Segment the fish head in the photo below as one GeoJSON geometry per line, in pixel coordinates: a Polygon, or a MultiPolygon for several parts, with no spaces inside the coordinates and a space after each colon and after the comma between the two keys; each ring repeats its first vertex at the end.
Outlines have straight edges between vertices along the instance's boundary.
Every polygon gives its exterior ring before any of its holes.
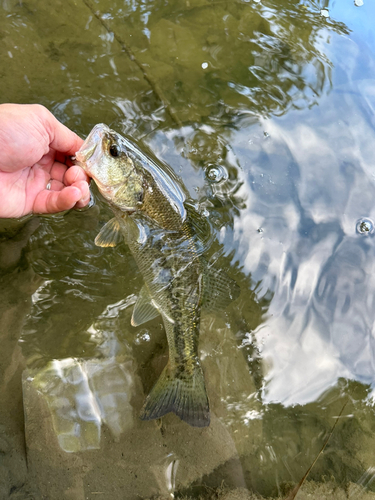
{"type": "Polygon", "coordinates": [[[133,160],[128,153],[127,149],[122,136],[104,124],[97,124],[92,130],[77,153],[76,158],[77,164],[83,168],[89,177],[93,178],[100,192],[107,200],[120,209],[128,211],[133,211],[139,209],[142,205],[144,185],[144,179],[142,173],[136,167],[133,160]]]}
{"type": "Polygon", "coordinates": [[[136,212],[140,212],[162,228],[174,230],[180,228],[186,217],[186,210],[184,205],[185,197],[184,189],[174,173],[168,166],[148,156],[135,143],[112,130],[106,124],[98,124],[92,130],[76,155],[77,162],[96,183],[100,192],[112,205],[121,210],[136,212]]]}

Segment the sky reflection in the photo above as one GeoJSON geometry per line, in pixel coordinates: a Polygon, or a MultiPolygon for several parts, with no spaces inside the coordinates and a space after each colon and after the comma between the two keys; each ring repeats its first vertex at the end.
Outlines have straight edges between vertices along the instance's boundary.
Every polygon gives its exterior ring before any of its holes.
{"type": "MultiPolygon", "coordinates": [[[[137,268],[125,245],[105,250],[94,246],[94,238],[111,215],[99,198],[92,209],[42,219],[32,235],[27,255],[10,251],[0,255],[0,268],[14,266],[19,256],[30,265],[28,276],[4,282],[3,331],[20,333],[23,358],[30,369],[43,374],[54,358],[63,378],[49,371],[44,380],[72,403],[67,444],[78,450],[95,445],[86,473],[77,472],[82,498],[108,487],[121,493],[124,483],[133,496],[147,498],[191,486],[195,482],[220,485],[225,470],[236,485],[264,494],[279,495],[282,482],[298,481],[321,448],[321,441],[343,406],[340,399],[355,394],[335,432],[344,432],[320,462],[319,478],[331,476],[369,486],[373,478],[373,408],[367,407],[368,383],[375,387],[374,316],[374,237],[356,233],[356,222],[364,217],[374,220],[375,68],[374,1],[366,0],[361,8],[347,2],[277,0],[218,2],[199,0],[184,2],[101,0],[78,2],[43,4],[38,0],[23,2],[7,0],[0,5],[5,15],[0,18],[1,99],[16,102],[41,102],[63,122],[84,137],[98,121],[143,141],[182,178],[197,210],[209,218],[215,237],[207,257],[221,266],[241,285],[241,296],[221,315],[203,314],[200,347],[213,414],[212,424],[205,435],[168,415],[160,427],[137,419],[144,398],[165,364],[167,347],[164,329],[158,320],[134,330],[130,325],[132,306],[142,286],[137,268]],[[79,440],[77,409],[91,398],[102,408],[94,420],[94,441],[79,440]],[[63,370],[88,377],[79,399],[63,370]],[[20,301],[7,324],[8,297],[20,301]],[[129,47],[137,60],[131,59],[123,47],[129,47]],[[124,366],[123,348],[130,362],[124,366]],[[219,171],[220,180],[210,178],[219,171]]],[[[29,468],[52,499],[50,477],[56,477],[56,499],[64,488],[53,470],[73,470],[77,457],[61,466],[60,451],[40,423],[40,399],[49,395],[25,395],[29,468]]],[[[4,343],[2,367],[17,381],[15,362],[22,351],[4,343]]],[[[3,383],[2,402],[13,408],[13,386],[3,383]]]]}
{"type": "MultiPolygon", "coordinates": [[[[339,376],[375,384],[374,331],[374,280],[373,239],[356,233],[356,221],[362,217],[374,218],[375,174],[372,148],[375,138],[375,133],[368,123],[367,103],[375,104],[373,93],[368,91],[367,81],[362,83],[356,92],[344,89],[323,100],[320,107],[300,114],[297,122],[291,114],[282,119],[264,120],[262,126],[269,134],[268,140],[257,144],[257,157],[260,145],[271,166],[261,179],[255,162],[250,166],[251,178],[258,179],[257,183],[247,180],[241,189],[252,194],[247,197],[247,207],[235,221],[233,235],[237,256],[255,281],[260,279],[275,292],[265,322],[256,333],[268,371],[265,377],[264,395],[265,401],[278,401],[287,404],[312,402],[336,382],[339,376]],[[284,195],[289,192],[289,197],[279,196],[273,185],[282,186],[284,195]],[[288,163],[299,173],[289,180],[288,163]],[[257,234],[257,227],[262,227],[262,232],[257,234]]],[[[251,137],[251,129],[238,134],[233,148],[241,164],[245,161],[243,143],[251,137]]]]}

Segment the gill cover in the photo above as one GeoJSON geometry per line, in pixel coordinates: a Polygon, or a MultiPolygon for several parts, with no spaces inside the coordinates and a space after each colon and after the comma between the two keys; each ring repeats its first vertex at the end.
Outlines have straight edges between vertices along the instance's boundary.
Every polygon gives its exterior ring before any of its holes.
{"type": "Polygon", "coordinates": [[[133,142],[116,133],[109,129],[121,150],[127,154],[133,161],[136,166],[141,165],[151,176],[159,189],[174,210],[180,217],[182,222],[186,220],[186,210],[184,206],[184,202],[186,198],[184,193],[181,188],[173,171],[166,165],[160,166],[148,156],[141,151],[133,142]]]}

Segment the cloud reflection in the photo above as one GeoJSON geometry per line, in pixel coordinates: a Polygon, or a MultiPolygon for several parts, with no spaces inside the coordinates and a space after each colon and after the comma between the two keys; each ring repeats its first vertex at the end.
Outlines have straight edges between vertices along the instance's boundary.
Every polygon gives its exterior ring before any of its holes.
{"type": "MultiPolygon", "coordinates": [[[[262,166],[276,186],[283,184],[283,197],[263,178],[257,186],[249,179],[257,177],[258,164],[254,162],[242,189],[251,191],[246,208],[235,220],[232,243],[236,248],[236,254],[253,279],[262,281],[261,290],[269,288],[275,292],[265,322],[255,332],[268,371],[265,377],[264,400],[291,404],[312,402],[342,377],[375,385],[374,288],[375,263],[373,257],[374,238],[356,233],[356,222],[362,216],[374,218],[375,177],[369,174],[369,164],[373,157],[368,147],[375,142],[375,131],[368,127],[366,114],[351,112],[364,102],[362,95],[348,93],[343,87],[341,93],[331,97],[331,107],[300,115],[298,122],[291,117],[280,121],[276,119],[264,121],[263,127],[267,129],[271,139],[260,145],[270,165],[269,169],[262,166]],[[352,116],[345,128],[333,118],[338,111],[341,116],[352,116]],[[292,178],[288,175],[288,164],[298,169],[298,174],[292,178]],[[257,233],[257,227],[263,227],[262,233],[257,233]]],[[[241,140],[250,132],[245,130],[240,133],[234,151],[241,162],[245,158],[241,140]]],[[[250,151],[250,158],[260,153],[250,151]]]]}

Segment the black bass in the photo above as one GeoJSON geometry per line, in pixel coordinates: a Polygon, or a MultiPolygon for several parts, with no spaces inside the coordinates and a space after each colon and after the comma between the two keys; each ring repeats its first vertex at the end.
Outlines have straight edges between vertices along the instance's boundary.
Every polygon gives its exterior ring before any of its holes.
{"type": "Polygon", "coordinates": [[[134,257],[145,282],[134,308],[131,322],[134,327],[161,315],[166,331],[169,348],[169,360],[160,377],[146,399],[141,414],[142,419],[147,420],[159,418],[172,411],[190,425],[200,427],[208,426],[210,422],[209,404],[202,370],[199,359],[198,344],[201,307],[205,305],[214,310],[221,310],[239,294],[238,285],[224,273],[209,266],[201,256],[204,249],[199,236],[200,216],[187,204],[185,189],[172,171],[167,167],[145,155],[132,141],[126,139],[103,124],[98,124],[93,129],[76,155],[77,162],[95,181],[102,196],[107,200],[115,215],[101,230],[94,241],[99,246],[115,246],[123,237],[134,257]]]}

